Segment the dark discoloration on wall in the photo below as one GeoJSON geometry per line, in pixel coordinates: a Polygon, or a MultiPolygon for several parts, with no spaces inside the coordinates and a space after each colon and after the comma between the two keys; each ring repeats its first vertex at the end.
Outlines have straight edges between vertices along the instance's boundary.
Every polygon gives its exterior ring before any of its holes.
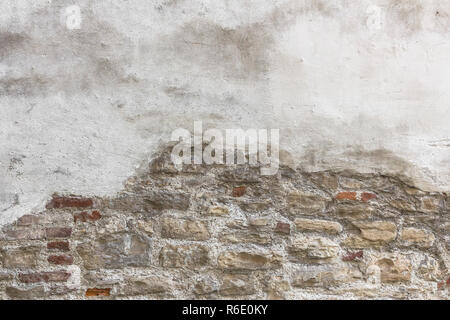
{"type": "Polygon", "coordinates": [[[6,193],[0,193],[0,212],[4,212],[13,207],[18,205],[20,203],[18,194],[6,193]]]}
{"type": "Polygon", "coordinates": [[[267,15],[265,19],[266,22],[279,30],[284,29],[295,23],[298,18],[305,15],[311,18],[315,15],[327,17],[333,17],[339,10],[333,1],[311,0],[301,0],[303,1],[293,0],[278,6],[267,15]]]}
{"type": "MultiPolygon", "coordinates": [[[[294,141],[286,146],[295,154],[305,154],[299,137],[306,139],[311,148],[303,162],[311,166],[334,165],[333,152],[357,149],[338,157],[343,168],[355,164],[366,165],[378,173],[377,165],[390,167],[401,172],[420,171],[389,153],[359,150],[355,144],[366,144],[371,149],[370,137],[389,135],[391,125],[403,121],[411,124],[402,133],[396,132],[386,143],[376,140],[377,146],[391,146],[408,159],[418,160],[418,166],[433,168],[432,160],[417,156],[420,151],[403,152],[398,136],[412,134],[401,142],[418,142],[411,114],[399,97],[420,101],[429,93],[423,85],[423,77],[410,81],[407,72],[398,85],[384,76],[400,57],[410,73],[415,67],[415,50],[427,49],[427,44],[436,45],[429,53],[430,70],[439,70],[440,59],[446,53],[437,48],[442,35],[424,36],[424,42],[412,42],[423,26],[424,9],[414,1],[375,1],[388,15],[388,23],[371,39],[366,38],[366,3],[345,11],[349,1],[284,1],[278,6],[269,1],[263,3],[256,12],[244,12],[252,6],[237,6],[235,1],[224,1],[231,11],[222,16],[215,5],[181,13],[189,2],[170,0],[156,2],[164,7],[161,13],[153,1],[142,10],[131,2],[111,1],[113,8],[91,1],[76,1],[82,7],[83,21],[81,30],[68,30],[59,20],[60,10],[74,2],[57,0],[40,10],[33,11],[25,21],[22,16],[0,36],[1,71],[6,73],[0,80],[0,95],[12,102],[6,119],[16,120],[16,107],[19,120],[14,126],[21,134],[9,143],[9,152],[16,144],[33,156],[25,162],[23,180],[15,179],[13,171],[8,173],[8,193],[30,185],[23,194],[37,190],[36,185],[43,186],[43,198],[56,183],[78,190],[83,183],[87,192],[105,188],[114,193],[120,184],[91,182],[100,176],[123,177],[130,173],[116,170],[127,166],[127,160],[113,166],[123,157],[134,161],[161,137],[177,126],[189,128],[194,120],[203,119],[205,126],[244,127],[282,127],[282,134],[294,141]],[[384,94],[393,107],[393,120],[384,116],[368,121],[370,126],[360,126],[353,131],[347,130],[346,120],[357,115],[348,106],[357,105],[361,113],[376,113],[377,97],[384,94]],[[278,104],[293,106],[284,119],[271,108],[278,104]],[[40,131],[51,131],[50,135],[34,140],[26,138],[40,131]],[[338,30],[347,20],[355,29],[338,30]],[[35,103],[36,107],[30,115],[28,106],[21,101],[35,103]],[[327,52],[335,43],[342,51],[327,52]],[[320,119],[320,113],[332,114],[331,119],[320,119]],[[343,33],[363,27],[362,33],[343,33]],[[376,83],[385,80],[386,85],[378,90],[376,83]],[[74,124],[68,131],[66,120],[74,124]],[[112,163],[106,174],[101,170],[112,163]],[[25,133],[27,127],[33,127],[32,133],[25,133]],[[70,130],[79,134],[72,138],[70,130]],[[62,137],[52,141],[52,135],[62,137]],[[278,84],[287,90],[278,90],[278,84]],[[361,139],[358,130],[365,134],[361,139]]],[[[447,16],[444,5],[433,14],[444,30],[447,16]]],[[[1,161],[8,166],[9,155],[1,161]]]]}
{"type": "Polygon", "coordinates": [[[225,28],[206,20],[203,20],[185,24],[181,29],[169,35],[162,38],[161,48],[163,54],[160,55],[161,63],[167,63],[167,58],[172,64],[174,60],[179,63],[185,61],[197,66],[204,72],[209,72],[208,76],[216,76],[228,78],[253,79],[259,78],[267,71],[268,65],[266,57],[267,51],[274,41],[272,36],[263,25],[259,24],[246,25],[240,26],[234,29],[229,28],[225,28]]]}
{"type": "MultiPolygon", "coordinates": [[[[401,157],[395,153],[389,150],[381,148],[372,150],[363,145],[339,146],[343,150],[337,155],[329,150],[334,150],[338,147],[330,141],[323,140],[318,144],[312,144],[304,147],[305,152],[298,164],[299,168],[306,170],[316,170],[322,167],[329,159],[333,159],[335,167],[355,174],[359,170],[364,170],[370,172],[376,171],[382,174],[391,174],[395,172],[397,178],[408,184],[413,185],[417,184],[415,179],[422,174],[428,174],[424,169],[419,167],[411,161],[401,157]]],[[[293,160],[294,156],[285,150],[280,150],[280,162],[290,166],[297,167],[293,160]]],[[[432,184],[421,180],[421,188],[428,190],[433,190],[432,184]]],[[[429,176],[433,175],[429,172],[429,176]]]]}
{"type": "Polygon", "coordinates": [[[422,29],[422,25],[424,13],[424,8],[420,0],[391,0],[387,8],[387,16],[390,21],[390,30],[395,30],[401,34],[399,35],[410,35],[416,33],[422,29]]]}
{"type": "Polygon", "coordinates": [[[180,3],[184,2],[184,0],[164,0],[160,1],[157,1],[157,4],[155,4],[155,9],[157,9],[159,11],[163,11],[167,9],[170,9],[176,6],[180,3]]]}
{"type": "Polygon", "coordinates": [[[383,164],[387,167],[390,167],[397,171],[402,172],[406,172],[411,169],[412,165],[411,163],[394,154],[394,153],[388,150],[384,149],[380,149],[367,151],[363,147],[359,146],[355,146],[352,151],[345,152],[345,156],[346,155],[357,160],[365,160],[370,159],[378,163],[383,164]]]}
{"type": "MultiPolygon", "coordinates": [[[[203,76],[255,80],[263,80],[271,69],[269,56],[272,52],[275,40],[280,33],[305,15],[312,18],[316,15],[331,17],[338,13],[340,9],[332,2],[312,1],[290,1],[277,7],[263,17],[259,23],[243,24],[233,27],[224,27],[206,19],[199,19],[186,23],[176,31],[167,35],[162,35],[160,43],[144,44],[134,43],[125,35],[103,20],[99,19],[89,2],[83,2],[83,21],[81,30],[68,30],[59,19],[62,9],[71,3],[67,1],[54,1],[52,5],[36,11],[32,14],[30,19],[20,32],[5,32],[0,35],[0,56],[6,65],[13,68],[18,62],[16,57],[20,56],[27,63],[21,69],[23,74],[11,76],[7,74],[1,81],[0,94],[12,96],[33,96],[62,92],[66,94],[89,93],[97,89],[106,89],[111,86],[129,86],[146,90],[137,77],[127,72],[127,66],[133,65],[135,51],[139,48],[142,55],[160,65],[186,64],[194,66],[200,70],[203,76]]],[[[388,16],[394,28],[400,32],[410,34],[421,29],[422,24],[423,6],[416,0],[391,1],[388,6],[388,16]]],[[[177,1],[166,1],[159,5],[168,10],[176,6],[177,1]]],[[[184,91],[167,89],[167,93],[174,96],[185,95],[184,91]]],[[[440,19],[446,15],[442,9],[436,17],[440,19]]]]}
{"type": "Polygon", "coordinates": [[[82,28],[77,30],[69,30],[60,21],[61,10],[69,2],[65,1],[55,1],[52,5],[34,12],[21,33],[4,33],[0,35],[1,46],[0,51],[2,62],[10,68],[20,70],[21,74],[10,76],[7,71],[5,78],[0,80],[0,94],[12,96],[30,96],[43,95],[61,92],[70,95],[82,92],[88,93],[95,89],[126,84],[134,85],[137,80],[125,72],[125,66],[132,60],[133,45],[128,38],[109,24],[98,19],[95,13],[89,6],[83,7],[83,13],[82,28]]]}

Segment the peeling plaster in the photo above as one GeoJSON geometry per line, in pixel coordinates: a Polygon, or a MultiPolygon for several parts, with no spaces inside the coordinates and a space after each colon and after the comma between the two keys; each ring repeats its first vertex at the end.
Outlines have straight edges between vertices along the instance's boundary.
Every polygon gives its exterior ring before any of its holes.
{"type": "Polygon", "coordinates": [[[155,1],[137,0],[132,3],[123,1],[5,0],[0,3],[0,224],[7,223],[28,212],[40,210],[53,192],[105,196],[122,190],[123,183],[142,163],[146,163],[158,146],[166,144],[173,130],[180,127],[191,130],[194,120],[202,120],[206,126],[220,128],[280,128],[281,148],[295,166],[308,170],[346,169],[364,172],[386,172],[402,176],[424,189],[446,191],[450,189],[449,107],[450,55],[450,1],[383,1],[247,1],[155,1]],[[68,30],[61,20],[61,11],[74,3],[81,8],[82,20],[81,29],[68,30]]]}

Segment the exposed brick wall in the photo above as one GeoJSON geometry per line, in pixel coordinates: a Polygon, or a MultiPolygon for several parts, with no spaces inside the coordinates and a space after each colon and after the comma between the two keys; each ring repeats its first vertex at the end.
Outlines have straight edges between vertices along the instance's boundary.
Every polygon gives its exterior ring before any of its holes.
{"type": "Polygon", "coordinates": [[[3,228],[0,235],[0,299],[114,299],[127,297],[160,299],[169,298],[333,299],[342,298],[448,299],[449,288],[450,198],[444,193],[428,193],[407,185],[397,178],[374,174],[368,175],[332,172],[304,173],[282,167],[276,177],[259,176],[259,169],[246,166],[227,167],[187,166],[179,173],[171,165],[166,152],[150,164],[148,173],[128,179],[123,192],[113,198],[86,198],[56,194],[43,212],[23,216],[14,223],[3,228]]]}

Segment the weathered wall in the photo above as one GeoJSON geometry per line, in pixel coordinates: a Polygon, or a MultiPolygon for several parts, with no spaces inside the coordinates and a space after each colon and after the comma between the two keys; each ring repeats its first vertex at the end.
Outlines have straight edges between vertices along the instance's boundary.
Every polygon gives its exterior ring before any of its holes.
{"type": "MultiPolygon", "coordinates": [[[[336,0],[206,1],[167,0],[103,1],[77,0],[2,0],[0,4],[0,227],[5,227],[7,240],[2,240],[2,246],[20,248],[31,243],[39,252],[33,272],[47,270],[45,228],[54,216],[62,227],[73,227],[70,250],[76,250],[82,228],[87,227],[86,234],[102,242],[100,234],[113,221],[140,220],[130,208],[117,211],[95,202],[101,215],[99,221],[74,224],[68,209],[59,214],[45,208],[53,193],[97,199],[117,198],[129,177],[144,174],[155,150],[166,145],[173,130],[180,127],[192,130],[194,120],[201,120],[207,128],[280,128],[282,163],[302,176],[325,171],[335,174],[343,172],[360,177],[365,183],[349,189],[376,193],[380,216],[367,216],[364,221],[385,220],[395,224],[395,238],[381,251],[369,249],[362,260],[345,265],[376,264],[385,269],[392,263],[374,254],[404,249],[401,237],[403,226],[424,229],[435,238],[432,247],[425,250],[440,266],[439,276],[423,280],[417,270],[424,256],[423,249],[411,250],[411,286],[397,285],[391,290],[383,286],[373,290],[375,296],[394,296],[393,292],[409,293],[415,288],[426,297],[441,297],[445,292],[436,289],[436,284],[445,282],[448,226],[438,227],[449,218],[444,196],[450,190],[450,125],[450,93],[447,85],[450,81],[450,0],[368,0],[356,1],[336,0]],[[404,211],[385,212],[384,207],[408,191],[398,184],[400,180],[423,191],[404,199],[413,215],[403,215],[404,211]],[[64,9],[75,4],[81,9],[82,22],[79,29],[68,29],[64,9]],[[440,211],[428,216],[421,213],[422,192],[432,192],[431,205],[438,206],[440,211]],[[9,231],[23,215],[43,216],[31,227],[20,225],[18,231],[9,231]],[[393,194],[372,185],[373,178],[389,176],[393,194]],[[422,280],[435,288],[428,291],[422,280]],[[41,239],[27,242],[29,237],[41,239]],[[22,236],[24,242],[14,242],[22,236]]],[[[374,232],[326,215],[337,203],[332,199],[340,189],[317,190],[315,186],[309,191],[330,197],[316,218],[335,220],[343,225],[344,230],[330,240],[341,245],[332,250],[338,260],[344,247],[340,241],[352,232],[366,234],[374,232]]],[[[264,187],[276,189],[285,184],[293,184],[270,210],[264,207],[253,215],[270,215],[267,228],[287,214],[288,190],[310,188],[291,177],[287,181],[267,180],[264,187]]],[[[78,251],[73,251],[74,263],[82,269],[82,289],[70,294],[82,294],[87,285],[111,287],[115,296],[122,290],[115,284],[107,285],[88,278],[78,251]]],[[[194,183],[192,187],[179,185],[192,197],[182,216],[193,218],[201,212],[194,209],[201,204],[194,183]]],[[[18,268],[8,267],[2,287],[40,288],[41,284],[21,285],[18,268]]],[[[261,248],[289,253],[291,238],[273,233],[273,244],[263,244],[261,248]]],[[[114,243],[129,245],[144,236],[127,224],[114,243]]],[[[156,269],[163,235],[156,231],[147,250],[153,256],[149,263],[156,269]]],[[[278,275],[293,286],[291,262],[283,261],[282,266],[266,271],[272,276],[278,275]]],[[[220,247],[206,243],[211,260],[204,267],[213,269],[218,282],[224,281],[214,265],[220,247]]],[[[287,292],[287,297],[322,297],[321,288],[287,292]]],[[[216,190],[216,196],[230,192],[211,176],[208,187],[216,190]]],[[[223,219],[207,221],[212,239],[217,236],[223,219]]],[[[260,271],[250,275],[258,297],[264,297],[263,284],[257,281],[260,271]]],[[[319,288],[330,273],[315,268],[319,288]]],[[[166,274],[175,283],[180,274],[195,272],[184,269],[166,274]]],[[[159,231],[163,216],[182,214],[168,210],[153,222],[159,231]]],[[[188,289],[173,289],[174,297],[192,294],[188,289]]],[[[243,228],[236,237],[252,237],[253,233],[243,228]]],[[[231,210],[230,221],[247,212],[231,210]]],[[[366,270],[361,267],[361,281],[366,281],[366,270]]],[[[76,282],[78,269],[71,267],[71,271],[76,282]]],[[[394,234],[391,227],[382,234],[394,234]]],[[[164,185],[165,178],[154,182],[164,185]]],[[[128,258],[120,258],[124,267],[128,258]]],[[[111,250],[120,255],[120,248],[111,250]]]]}
{"type": "Polygon", "coordinates": [[[277,176],[261,177],[258,168],[245,166],[227,167],[189,166],[179,173],[171,163],[167,152],[152,162],[147,172],[129,179],[124,190],[113,198],[85,198],[55,195],[43,213],[24,216],[14,223],[3,228],[0,238],[0,298],[11,299],[149,298],[154,299],[182,298],[197,299],[238,298],[267,299],[339,299],[343,298],[448,299],[450,287],[449,263],[450,198],[446,194],[425,192],[406,184],[397,178],[375,174],[355,174],[329,171],[313,173],[297,172],[284,166],[277,176]]]}

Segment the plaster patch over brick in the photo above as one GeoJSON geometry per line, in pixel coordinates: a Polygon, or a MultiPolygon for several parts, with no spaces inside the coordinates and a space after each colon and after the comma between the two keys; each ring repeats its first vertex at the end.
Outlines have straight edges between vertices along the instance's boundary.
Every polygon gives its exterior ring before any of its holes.
{"type": "Polygon", "coordinates": [[[0,297],[7,299],[103,299],[134,298],[225,299],[234,298],[263,299],[340,299],[345,298],[448,299],[448,244],[445,226],[450,223],[450,200],[447,194],[419,190],[392,176],[329,171],[310,173],[282,166],[276,176],[259,176],[259,167],[245,165],[225,166],[189,165],[175,172],[169,156],[171,148],[167,148],[148,164],[148,169],[128,179],[125,188],[114,197],[95,197],[89,198],[60,194],[53,197],[44,211],[31,214],[3,227],[0,233],[0,297]],[[368,202],[361,198],[334,196],[346,192],[350,178],[353,182],[355,194],[369,193],[378,195],[368,202]],[[438,207],[422,209],[418,205],[425,199],[434,199],[438,207]],[[263,202],[269,204],[256,210],[248,210],[249,204],[263,202]],[[394,200],[412,204],[416,209],[394,205],[394,200]],[[246,192],[238,197],[234,194],[236,186],[245,187],[246,192]],[[290,210],[294,201],[301,205],[305,200],[308,206],[296,206],[294,211],[290,210]],[[241,177],[238,185],[233,177],[237,174],[241,177]]]}
{"type": "Polygon", "coordinates": [[[195,120],[202,120],[208,128],[280,128],[283,160],[305,171],[316,171],[349,169],[358,172],[400,175],[427,191],[449,191],[449,152],[448,63],[449,1],[397,1],[375,0],[352,3],[347,1],[285,0],[252,2],[243,6],[240,1],[152,1],[138,0],[130,3],[117,0],[105,2],[54,0],[6,0],[0,2],[0,139],[0,225],[9,223],[32,210],[41,210],[54,192],[73,193],[82,196],[111,196],[121,190],[123,183],[161,145],[167,143],[173,130],[180,127],[190,129],[195,120]],[[79,6],[81,17],[80,28],[68,28],[66,9],[74,5],[79,6]]]}

